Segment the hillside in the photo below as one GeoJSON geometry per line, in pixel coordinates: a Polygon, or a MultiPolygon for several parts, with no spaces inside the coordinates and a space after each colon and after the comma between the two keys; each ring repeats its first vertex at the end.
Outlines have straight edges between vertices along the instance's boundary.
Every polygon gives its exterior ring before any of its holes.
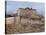
{"type": "Polygon", "coordinates": [[[25,33],[38,32],[44,32],[44,17],[42,16],[37,15],[36,11],[35,13],[36,10],[31,8],[32,9],[28,8],[24,8],[26,9],[20,8],[17,10],[17,14],[19,14],[17,16],[8,18],[7,16],[6,21],[6,33],[9,34],[13,33],[11,34],[15,33],[13,34],[18,33],[25,33]]]}

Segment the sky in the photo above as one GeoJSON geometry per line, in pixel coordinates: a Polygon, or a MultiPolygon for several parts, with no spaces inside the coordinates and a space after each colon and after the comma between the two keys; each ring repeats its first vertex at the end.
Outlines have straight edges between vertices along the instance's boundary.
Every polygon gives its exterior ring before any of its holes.
{"type": "Polygon", "coordinates": [[[6,12],[7,14],[11,14],[17,11],[16,10],[16,9],[21,8],[26,8],[27,7],[31,8],[32,6],[32,8],[37,10],[37,11],[40,15],[44,15],[45,13],[44,3],[32,2],[28,2],[16,1],[7,1],[6,6],[6,12]]]}

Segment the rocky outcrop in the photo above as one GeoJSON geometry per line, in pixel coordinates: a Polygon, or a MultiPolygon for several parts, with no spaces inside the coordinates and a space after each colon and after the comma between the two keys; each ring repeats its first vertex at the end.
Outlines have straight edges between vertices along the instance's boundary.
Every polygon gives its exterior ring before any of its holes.
{"type": "Polygon", "coordinates": [[[28,33],[31,32],[29,33],[34,32],[44,32],[44,17],[37,15],[36,9],[28,8],[19,8],[17,11],[17,13],[18,15],[12,18],[6,18],[6,33],[9,34],[22,33],[28,33]],[[9,22],[8,23],[8,21],[9,21],[9,22]]]}

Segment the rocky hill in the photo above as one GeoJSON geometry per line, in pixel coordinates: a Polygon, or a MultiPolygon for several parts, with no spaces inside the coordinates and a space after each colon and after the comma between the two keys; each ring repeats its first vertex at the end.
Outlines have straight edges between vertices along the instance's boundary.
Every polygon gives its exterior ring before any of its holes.
{"type": "Polygon", "coordinates": [[[44,32],[44,17],[43,16],[39,16],[37,13],[36,9],[28,8],[19,8],[17,11],[17,16],[8,18],[6,18],[6,33],[8,34],[10,34],[13,33],[11,34],[15,33],[13,34],[18,33],[25,33],[38,32],[44,32]]]}

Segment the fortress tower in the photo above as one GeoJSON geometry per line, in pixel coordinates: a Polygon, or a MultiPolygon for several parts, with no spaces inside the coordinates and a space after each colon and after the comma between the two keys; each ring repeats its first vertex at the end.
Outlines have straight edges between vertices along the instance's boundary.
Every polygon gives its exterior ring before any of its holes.
{"type": "Polygon", "coordinates": [[[18,23],[16,24],[21,23],[21,16],[25,17],[29,17],[29,18],[36,15],[36,9],[28,8],[19,8],[17,11],[18,14],[16,22],[18,23]]]}

